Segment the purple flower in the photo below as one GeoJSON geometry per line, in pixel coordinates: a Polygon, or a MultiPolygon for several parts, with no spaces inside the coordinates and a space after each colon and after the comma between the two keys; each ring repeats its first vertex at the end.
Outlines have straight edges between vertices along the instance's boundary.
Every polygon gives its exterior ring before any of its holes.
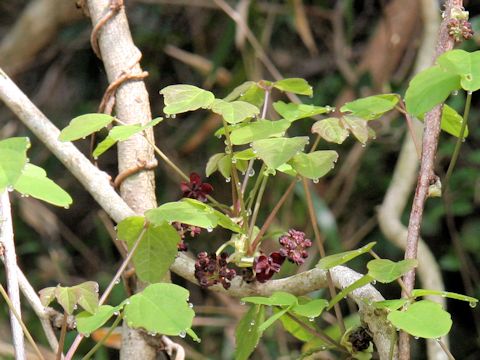
{"type": "Polygon", "coordinates": [[[274,274],[279,272],[282,264],[286,258],[278,252],[273,252],[268,256],[263,254],[258,257],[254,260],[253,269],[255,273],[256,280],[262,283],[266,282],[267,280],[271,279],[274,274]]]}
{"type": "Polygon", "coordinates": [[[280,237],[279,242],[282,247],[280,250],[280,254],[285,257],[291,262],[299,265],[304,263],[304,259],[308,257],[307,249],[312,246],[311,240],[305,238],[305,233],[292,229],[290,229],[287,234],[280,237]]]}
{"type": "Polygon", "coordinates": [[[190,182],[181,182],[181,190],[183,193],[183,197],[189,198],[196,199],[203,202],[207,202],[207,197],[213,190],[213,186],[207,183],[203,183],[199,174],[194,172],[190,174],[190,182]]]}
{"type": "Polygon", "coordinates": [[[197,260],[195,263],[195,270],[194,274],[199,283],[203,287],[208,287],[220,283],[226,289],[230,288],[230,283],[236,274],[236,270],[227,268],[227,260],[228,254],[224,252],[218,256],[214,253],[209,254],[206,252],[202,252],[197,255],[197,260]]]}
{"type": "Polygon", "coordinates": [[[172,224],[177,231],[180,236],[181,240],[179,244],[178,245],[178,250],[181,251],[187,251],[188,247],[184,240],[187,234],[192,238],[201,233],[201,228],[200,228],[196,226],[185,224],[179,222],[175,222],[172,224]]]}

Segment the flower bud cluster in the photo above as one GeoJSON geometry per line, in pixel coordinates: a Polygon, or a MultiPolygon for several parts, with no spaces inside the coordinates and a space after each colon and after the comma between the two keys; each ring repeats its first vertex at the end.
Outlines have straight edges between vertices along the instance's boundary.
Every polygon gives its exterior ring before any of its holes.
{"type": "Polygon", "coordinates": [[[197,255],[197,260],[195,263],[195,277],[201,286],[206,288],[219,283],[227,290],[230,286],[230,282],[236,276],[236,271],[227,267],[227,260],[228,254],[224,252],[218,256],[214,253],[209,254],[206,252],[202,252],[197,255]]]}

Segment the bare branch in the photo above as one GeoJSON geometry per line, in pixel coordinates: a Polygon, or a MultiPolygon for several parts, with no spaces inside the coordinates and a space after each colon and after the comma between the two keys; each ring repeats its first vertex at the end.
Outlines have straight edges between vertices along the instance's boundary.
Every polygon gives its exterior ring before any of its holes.
{"type": "MultiPolygon", "coordinates": [[[[414,183],[417,178],[418,162],[417,151],[412,136],[419,138],[423,132],[423,125],[417,120],[413,120],[412,134],[407,133],[402,146],[389,187],[385,195],[384,200],[378,211],[379,226],[386,238],[397,246],[406,250],[407,228],[401,221],[401,217],[413,189],[414,183]]],[[[416,61],[414,73],[418,73],[430,65],[435,52],[435,46],[440,19],[439,9],[436,0],[421,0],[421,5],[423,24],[423,35],[416,61]]],[[[417,269],[422,286],[427,289],[444,290],[444,286],[439,266],[433,254],[425,242],[419,237],[418,250],[420,261],[417,269]]],[[[435,341],[427,340],[427,348],[429,359],[439,360],[448,358],[435,341]]],[[[430,300],[438,302],[446,307],[446,299],[438,296],[431,296],[430,300]]],[[[448,337],[442,337],[443,342],[448,344],[448,337]]]]}
{"type": "MultiPolygon", "coordinates": [[[[432,182],[436,181],[436,176],[434,172],[434,163],[440,130],[440,122],[443,104],[439,104],[425,115],[425,126],[422,149],[422,156],[418,181],[409,221],[405,257],[407,259],[413,259],[417,258],[418,244],[419,240],[421,223],[423,215],[424,205],[428,195],[428,189],[432,182]]],[[[451,10],[455,7],[463,8],[463,1],[459,0],[447,0],[445,6],[444,17],[440,27],[439,36],[435,52],[435,58],[447,51],[452,49],[454,45],[454,40],[449,36],[447,25],[451,17],[451,10]]],[[[405,360],[410,360],[410,340],[408,334],[402,332],[400,335],[400,359],[405,360]]],[[[415,282],[415,269],[404,275],[404,281],[406,288],[409,292],[413,289],[415,282]]]]}
{"type": "Polygon", "coordinates": [[[3,253],[8,289],[8,297],[9,297],[14,309],[10,311],[10,320],[13,340],[13,344],[15,349],[15,358],[22,360],[26,359],[24,339],[23,331],[20,323],[12,311],[16,311],[21,318],[21,311],[20,296],[17,272],[17,265],[11,211],[8,191],[5,189],[0,198],[0,244],[3,253]]]}

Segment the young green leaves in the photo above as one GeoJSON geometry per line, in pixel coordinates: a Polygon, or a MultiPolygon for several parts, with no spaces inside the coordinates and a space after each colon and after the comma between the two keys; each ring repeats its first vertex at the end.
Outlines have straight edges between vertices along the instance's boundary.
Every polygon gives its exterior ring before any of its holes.
{"type": "Polygon", "coordinates": [[[265,330],[278,320],[282,320],[282,324],[287,324],[286,331],[299,331],[296,327],[292,326],[288,321],[292,315],[298,321],[305,322],[310,327],[314,326],[313,322],[316,317],[319,317],[328,304],[328,301],[323,299],[311,299],[307,297],[297,297],[289,293],[280,291],[274,293],[268,297],[255,296],[242,298],[242,302],[247,302],[252,304],[250,309],[238,324],[236,330],[236,340],[235,359],[238,360],[248,359],[250,355],[254,350],[257,345],[260,338],[265,330]],[[265,320],[265,307],[268,306],[274,308],[272,316],[265,320]]]}
{"type": "Polygon", "coordinates": [[[0,140],[0,192],[3,192],[6,188],[11,191],[16,190],[24,196],[31,196],[57,206],[62,206],[66,208],[72,203],[72,199],[69,194],[46,176],[45,170],[28,162],[26,153],[30,145],[28,138],[24,137],[18,137],[0,140]]]}
{"type": "Polygon", "coordinates": [[[0,192],[3,192],[7,188],[12,189],[21,175],[24,168],[27,162],[27,157],[26,153],[28,148],[30,147],[30,143],[26,137],[16,137],[3,140],[0,141],[0,192]]]}
{"type": "Polygon", "coordinates": [[[325,141],[342,144],[351,132],[360,143],[365,144],[371,138],[375,138],[375,133],[368,125],[368,121],[377,119],[387,112],[393,109],[399,101],[399,95],[395,94],[381,94],[355,100],[344,104],[340,109],[344,114],[339,118],[332,117],[315,122],[312,127],[312,132],[319,134],[325,141]]]}
{"type": "Polygon", "coordinates": [[[130,297],[129,301],[126,303],[124,311],[124,318],[129,327],[142,328],[153,334],[178,335],[184,338],[186,333],[196,341],[200,340],[191,327],[195,313],[188,303],[189,293],[185,288],[173,284],[163,283],[159,283],[150,285],[141,292],[130,297]]]}
{"type": "Polygon", "coordinates": [[[78,285],[70,287],[61,287],[60,285],[43,289],[39,292],[41,301],[43,306],[48,306],[54,299],[60,304],[67,314],[71,315],[79,304],[85,311],[92,314],[96,312],[98,307],[98,284],[92,281],[88,281],[78,285]]]}
{"type": "Polygon", "coordinates": [[[90,135],[100,130],[110,124],[115,118],[110,115],[98,113],[91,113],[79,116],[72,119],[68,126],[63,129],[60,133],[59,138],[60,141],[72,141],[80,139],[90,135]]]}
{"type": "Polygon", "coordinates": [[[140,216],[133,216],[125,219],[117,225],[118,234],[118,238],[126,242],[130,251],[138,240],[139,243],[132,260],[135,267],[137,276],[143,281],[149,283],[160,282],[163,278],[174,261],[177,254],[177,246],[180,241],[180,237],[174,227],[165,221],[154,222],[145,224],[145,219],[140,216]]]}
{"type": "Polygon", "coordinates": [[[452,322],[450,314],[444,310],[440,304],[427,300],[421,300],[409,305],[406,310],[393,310],[388,314],[387,319],[398,329],[400,329],[416,337],[429,338],[439,338],[445,335],[449,332],[452,325],[452,322]]]}
{"type": "Polygon", "coordinates": [[[123,311],[123,317],[129,327],[136,328],[142,328],[152,335],[156,334],[177,335],[183,337],[188,334],[196,341],[201,341],[191,328],[194,315],[193,306],[188,302],[189,296],[189,291],[177,285],[166,283],[150,284],[142,291],[132,296],[117,306],[104,305],[100,306],[91,312],[84,311],[76,315],[77,329],[79,332],[87,336],[102,326],[113,316],[119,316],[123,311]]]}
{"type": "Polygon", "coordinates": [[[163,110],[166,115],[174,115],[190,111],[196,110],[200,108],[209,108],[215,99],[213,93],[199,88],[195,86],[181,84],[183,85],[174,85],[168,86],[161,90],[160,92],[164,97],[165,108],[163,110]]]}
{"type": "Polygon", "coordinates": [[[411,81],[405,95],[405,99],[407,110],[410,114],[418,117],[429,111],[435,106],[445,101],[451,93],[461,89],[471,92],[476,91],[480,88],[480,51],[470,53],[463,50],[451,50],[441,55],[437,60],[436,65],[425,70],[416,75],[411,81]]]}
{"type": "MultiPolygon", "coordinates": [[[[83,138],[92,134],[111,124],[116,119],[110,115],[99,113],[91,113],[89,114],[85,114],[72,119],[68,126],[63,129],[60,133],[59,138],[60,141],[74,141],[83,138]]],[[[92,156],[96,159],[119,141],[124,141],[136,134],[156,125],[164,119],[162,118],[156,118],[144,125],[139,124],[127,125],[118,125],[111,128],[106,138],[95,147],[92,156]]]]}

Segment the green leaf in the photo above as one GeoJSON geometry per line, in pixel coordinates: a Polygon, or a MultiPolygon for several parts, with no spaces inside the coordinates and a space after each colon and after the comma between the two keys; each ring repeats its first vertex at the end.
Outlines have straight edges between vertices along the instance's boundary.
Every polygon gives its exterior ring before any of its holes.
{"type": "Polygon", "coordinates": [[[257,156],[251,148],[249,148],[238,152],[236,152],[233,154],[233,158],[239,160],[248,160],[255,159],[257,156]]]}
{"type": "Polygon", "coordinates": [[[214,210],[214,213],[217,218],[218,222],[218,224],[222,227],[230,230],[237,233],[241,233],[242,232],[242,228],[237,224],[229,217],[225,215],[217,210],[214,210]]]}
{"type": "Polygon", "coordinates": [[[292,138],[276,138],[259,140],[252,143],[252,149],[256,152],[258,157],[263,160],[270,169],[275,169],[289,160],[296,154],[301,151],[309,141],[309,137],[294,137],[292,138]]]}
{"type": "Polygon", "coordinates": [[[99,288],[98,283],[92,281],[88,281],[77,285],[71,288],[75,292],[77,300],[78,305],[82,306],[83,309],[88,312],[94,314],[97,310],[99,305],[98,292],[99,288]]]}
{"type": "Polygon", "coordinates": [[[368,284],[374,280],[374,278],[367,274],[363,276],[357,280],[337,294],[334,298],[330,300],[327,310],[330,310],[336,304],[344,298],[349,294],[355,290],[364,286],[368,284]]]}
{"type": "Polygon", "coordinates": [[[192,321],[195,314],[188,304],[189,292],[182,287],[173,284],[165,283],[160,283],[147,286],[143,291],[130,297],[130,301],[125,304],[124,314],[124,318],[129,327],[138,328],[142,328],[153,333],[159,333],[167,335],[177,335],[186,333],[188,329],[192,326],[192,321]]]}
{"type": "Polygon", "coordinates": [[[294,170],[301,175],[307,178],[312,179],[315,181],[327,174],[333,167],[338,158],[338,154],[336,151],[326,150],[316,151],[308,154],[302,153],[295,155],[290,162],[294,170]]]}
{"type": "Polygon", "coordinates": [[[278,306],[286,306],[297,305],[298,301],[297,297],[289,293],[280,291],[278,291],[273,293],[270,297],[271,305],[278,306]]]}
{"type": "Polygon", "coordinates": [[[67,314],[71,315],[75,311],[76,307],[78,296],[76,292],[73,288],[57,286],[55,290],[55,296],[59,304],[60,304],[67,314]]]}
{"type": "Polygon", "coordinates": [[[346,138],[348,137],[349,133],[341,124],[340,119],[331,117],[333,118],[328,118],[315,122],[312,127],[311,131],[320,135],[324,139],[329,142],[333,142],[339,144],[343,143],[346,138]]]}
{"type": "Polygon", "coordinates": [[[447,99],[451,92],[460,89],[460,76],[444,70],[438,66],[433,66],[417,74],[410,82],[405,95],[405,100],[407,111],[414,116],[418,116],[427,112],[433,108],[434,106],[443,102],[447,99]]]}
{"type": "Polygon", "coordinates": [[[375,242],[371,242],[366,245],[358,249],[344,252],[331,255],[325,257],[320,260],[316,266],[317,268],[327,270],[331,268],[345,263],[365,253],[369,252],[372,247],[377,243],[375,242]]]}
{"type": "Polygon", "coordinates": [[[411,293],[412,297],[416,298],[419,297],[432,295],[437,296],[445,297],[458,300],[469,302],[469,303],[471,307],[475,307],[479,300],[475,298],[461,294],[456,293],[452,292],[434,290],[420,289],[414,289],[411,293]]]}
{"type": "Polygon", "coordinates": [[[438,338],[444,336],[449,332],[452,325],[451,317],[449,313],[443,310],[441,305],[432,301],[422,300],[411,305],[404,311],[395,310],[389,313],[387,319],[397,328],[417,337],[428,338],[438,338]]]}
{"type": "MultiPolygon", "coordinates": [[[[309,332],[302,326],[290,317],[288,316],[282,316],[280,319],[285,330],[287,331],[296,338],[304,342],[312,340],[316,336],[309,332]]],[[[313,322],[314,318],[311,318],[312,322],[308,319],[304,318],[298,318],[297,320],[304,324],[304,326],[317,330],[316,326],[313,322]]]]}
{"type": "Polygon", "coordinates": [[[313,96],[313,88],[309,85],[307,81],[301,78],[288,78],[286,79],[280,80],[273,83],[274,87],[282,91],[304,95],[313,96]]]}
{"type": "Polygon", "coordinates": [[[276,321],[282,317],[284,315],[290,310],[291,306],[290,306],[286,308],[274,313],[274,314],[259,326],[259,331],[262,332],[263,332],[269,327],[276,321]]]}
{"type": "Polygon", "coordinates": [[[218,168],[219,172],[223,175],[225,179],[230,179],[231,175],[232,162],[232,158],[230,154],[225,154],[218,162],[218,168]]]}
{"type": "Polygon", "coordinates": [[[374,307],[379,309],[383,309],[396,310],[400,308],[410,300],[406,299],[394,299],[392,300],[387,300],[375,302],[373,304],[374,307]]]}
{"type": "Polygon", "coordinates": [[[239,322],[235,332],[236,344],[234,356],[235,360],[247,360],[256,347],[262,334],[259,330],[259,326],[264,320],[264,306],[251,306],[249,310],[239,322]]]}
{"type": "Polygon", "coordinates": [[[76,117],[72,119],[68,126],[61,131],[59,136],[59,140],[64,142],[78,140],[98,131],[112,122],[115,118],[110,115],[98,113],[89,113],[76,117]]]}
{"type": "MultiPolygon", "coordinates": [[[[460,137],[460,133],[463,121],[463,117],[459,114],[452,108],[446,104],[444,104],[442,113],[441,122],[441,129],[446,132],[453,136],[460,137]]],[[[468,126],[466,126],[464,133],[464,138],[467,138],[469,133],[468,126]]],[[[424,114],[418,116],[418,120],[424,121],[424,114]]]]}
{"type": "Polygon", "coordinates": [[[210,206],[204,203],[197,200],[188,198],[183,198],[185,199],[181,200],[187,202],[205,212],[214,214],[218,221],[218,225],[237,233],[242,232],[242,229],[229,217],[218,211],[214,209],[210,206]]]}
{"type": "Polygon", "coordinates": [[[148,210],[145,214],[146,218],[151,222],[160,226],[165,221],[170,223],[177,222],[200,227],[208,229],[212,229],[216,227],[218,223],[218,220],[213,211],[202,209],[186,201],[179,201],[173,202],[166,203],[154,209],[148,210]]]}
{"type": "Polygon", "coordinates": [[[123,307],[122,305],[114,307],[107,305],[101,305],[94,314],[84,311],[75,316],[75,320],[77,324],[77,329],[80,334],[88,335],[98,329],[108,321],[111,317],[119,312],[123,307]]]}
{"type": "Polygon", "coordinates": [[[244,160],[239,160],[233,157],[232,158],[232,163],[236,163],[236,166],[237,170],[241,172],[243,176],[244,175],[248,167],[248,161],[244,160]]]}
{"type": "Polygon", "coordinates": [[[73,201],[69,194],[66,192],[53,181],[46,176],[46,172],[41,168],[32,164],[26,164],[21,175],[16,182],[14,187],[16,191],[20,192],[21,194],[31,196],[57,206],[61,206],[68,208],[73,201]]]}
{"type": "Polygon", "coordinates": [[[291,176],[297,176],[297,173],[290,164],[286,163],[281,165],[275,169],[281,172],[282,172],[291,176]]]}
{"type": "Polygon", "coordinates": [[[382,94],[359,99],[347,103],[342,106],[340,110],[343,112],[349,112],[353,115],[362,118],[366,120],[371,120],[376,119],[380,117],[385,113],[393,109],[398,102],[400,97],[396,94],[382,94]]]}
{"type": "Polygon", "coordinates": [[[209,159],[206,166],[206,176],[208,177],[215,172],[218,168],[218,163],[221,158],[226,154],[223,153],[219,153],[212,155],[209,159]]]}
{"type": "Polygon", "coordinates": [[[464,90],[473,92],[480,89],[480,51],[470,52],[458,49],[457,49],[446,52],[437,58],[437,63],[444,69],[461,77],[461,86],[464,90]]]}
{"type": "Polygon", "coordinates": [[[259,114],[259,109],[255,106],[247,102],[241,101],[226,102],[225,100],[215,99],[212,105],[212,111],[220,115],[224,118],[227,123],[234,124],[239,123],[243,121],[248,118],[251,118],[259,114]]]}
{"type": "Polygon", "coordinates": [[[244,101],[256,106],[259,108],[263,106],[265,98],[265,90],[256,83],[255,83],[242,94],[241,94],[239,98],[240,101],[244,101]]]}
{"type": "Polygon", "coordinates": [[[40,299],[41,302],[44,307],[45,307],[49,306],[51,302],[55,299],[56,293],[56,287],[48,287],[39,291],[40,299]]]}
{"type": "Polygon", "coordinates": [[[123,219],[117,226],[117,236],[119,240],[122,240],[128,243],[134,243],[138,238],[141,232],[145,225],[145,218],[142,216],[133,216],[123,219]]]}
{"type": "Polygon", "coordinates": [[[230,135],[231,140],[233,145],[241,145],[249,143],[253,141],[264,139],[272,137],[276,137],[283,136],[286,130],[290,127],[291,123],[287,120],[283,119],[278,121],[262,120],[255,121],[244,126],[233,130],[230,135]]]}
{"type": "Polygon", "coordinates": [[[143,126],[141,124],[129,125],[121,125],[113,127],[109,132],[108,136],[104,140],[98,144],[92,154],[94,158],[98,158],[102,154],[119,141],[124,141],[126,140],[135,134],[143,131],[148,128],[156,125],[164,119],[160,117],[155,119],[143,126]]]}
{"type": "Polygon", "coordinates": [[[353,116],[345,115],[342,119],[344,127],[350,131],[360,143],[365,144],[368,140],[370,136],[369,129],[366,120],[353,116]]]}
{"type": "Polygon", "coordinates": [[[165,106],[163,110],[165,114],[171,115],[196,110],[200,108],[209,108],[215,99],[214,95],[210,92],[191,85],[179,84],[181,85],[173,85],[163,88],[160,92],[164,97],[165,106]]]}
{"type": "Polygon", "coordinates": [[[233,101],[244,95],[248,90],[255,86],[257,86],[255,82],[253,81],[246,81],[232,90],[223,100],[229,102],[233,101]]]}
{"type": "Polygon", "coordinates": [[[271,296],[267,297],[256,296],[250,297],[245,297],[241,299],[243,302],[247,302],[255,304],[273,306],[284,306],[297,305],[298,303],[297,297],[291,294],[286,292],[279,291],[272,294],[271,296]]]}
{"type": "MultiPolygon", "coordinates": [[[[319,338],[314,336],[308,343],[304,344],[303,349],[302,347],[303,352],[312,350],[315,348],[319,348],[323,350],[327,349],[332,347],[332,345],[323,341],[323,340],[319,338]]],[[[335,341],[340,342],[341,338],[344,333],[344,330],[341,330],[338,323],[333,323],[335,324],[322,329],[322,333],[323,332],[335,341]]],[[[345,327],[348,328],[362,325],[361,324],[360,319],[358,312],[353,314],[345,317],[344,319],[345,327]]]]}
{"type": "Polygon", "coordinates": [[[378,281],[382,283],[389,283],[397,279],[412,269],[418,266],[418,261],[414,259],[409,259],[403,260],[396,262],[386,259],[375,259],[367,262],[367,267],[369,271],[368,274],[378,281]]]}
{"type": "Polygon", "coordinates": [[[27,161],[27,157],[26,152],[30,145],[28,138],[24,137],[16,137],[3,140],[0,141],[0,192],[1,194],[7,187],[11,190],[21,175],[27,161]]]}
{"type": "Polygon", "coordinates": [[[258,305],[265,305],[270,306],[272,305],[270,297],[253,296],[251,297],[245,297],[241,299],[241,301],[246,303],[246,302],[258,305]]]}
{"type": "Polygon", "coordinates": [[[290,310],[297,315],[306,317],[311,318],[318,317],[328,305],[328,301],[324,299],[314,299],[302,304],[296,305],[290,310]]]}
{"type": "MultiPolygon", "coordinates": [[[[446,132],[459,138],[463,120],[463,117],[459,114],[451,107],[445,104],[443,107],[441,122],[441,129],[446,132]]],[[[466,126],[463,136],[465,138],[467,138],[469,133],[468,126],[466,126]]]]}
{"type": "Polygon", "coordinates": [[[333,109],[329,107],[323,107],[311,105],[290,103],[286,103],[282,101],[278,101],[273,104],[274,109],[284,118],[290,121],[294,121],[300,119],[310,117],[317,115],[327,113],[333,109]]]}
{"type": "MultiPolygon", "coordinates": [[[[169,268],[175,260],[177,253],[177,246],[180,241],[180,236],[173,226],[164,221],[159,224],[149,224],[146,229],[135,253],[133,257],[133,263],[135,267],[136,273],[140,280],[149,283],[159,282],[163,279],[169,268]]],[[[131,250],[141,231],[141,227],[140,230],[136,236],[129,236],[126,240],[129,250],[131,250]]],[[[138,231],[138,223],[136,227],[138,231]]]]}

